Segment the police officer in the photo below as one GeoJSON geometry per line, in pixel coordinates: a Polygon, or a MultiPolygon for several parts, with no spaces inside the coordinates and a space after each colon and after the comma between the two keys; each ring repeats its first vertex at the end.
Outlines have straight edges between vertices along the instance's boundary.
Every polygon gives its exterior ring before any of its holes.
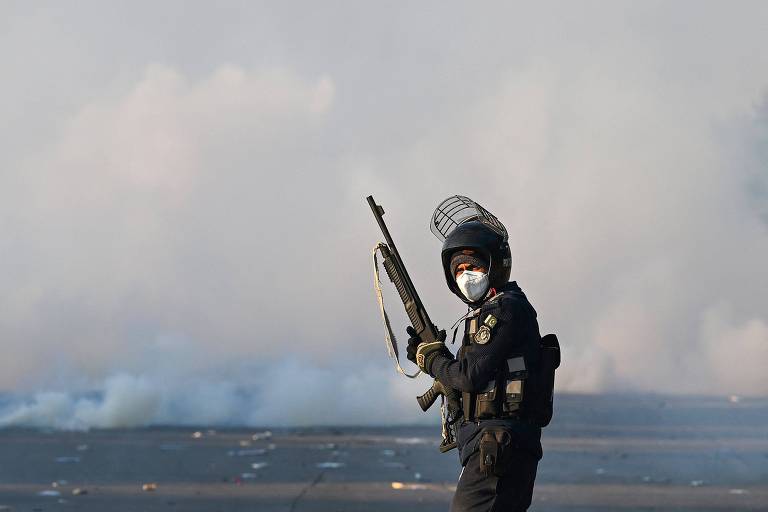
{"type": "MultiPolygon", "coordinates": [[[[457,430],[459,457],[463,468],[451,506],[451,512],[480,511],[525,511],[530,506],[538,462],[542,455],[540,439],[542,426],[549,422],[549,417],[542,419],[542,393],[548,392],[541,389],[541,339],[535,311],[516,282],[510,282],[511,256],[505,233],[479,220],[469,220],[460,224],[445,238],[441,254],[447,285],[470,309],[465,321],[462,344],[455,358],[443,342],[423,343],[409,326],[408,358],[444,385],[461,391],[463,415],[457,430]]],[[[551,416],[551,394],[543,400],[549,400],[551,416]]]]}

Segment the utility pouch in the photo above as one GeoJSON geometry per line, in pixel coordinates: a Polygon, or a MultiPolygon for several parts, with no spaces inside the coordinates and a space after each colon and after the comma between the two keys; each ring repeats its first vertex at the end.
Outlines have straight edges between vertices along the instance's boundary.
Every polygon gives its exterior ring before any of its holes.
{"type": "Polygon", "coordinates": [[[560,347],[556,335],[552,334],[548,334],[541,339],[541,357],[540,370],[538,376],[538,391],[536,400],[534,417],[536,425],[540,427],[545,427],[550,423],[553,412],[553,396],[555,375],[555,371],[559,366],[561,361],[560,356],[560,347]]]}
{"type": "Polygon", "coordinates": [[[511,452],[513,448],[513,438],[508,428],[497,426],[488,426],[481,433],[479,449],[480,455],[480,471],[485,477],[494,476],[501,477],[506,469],[511,452]]]}
{"type": "Polygon", "coordinates": [[[504,390],[503,416],[512,416],[516,415],[521,407],[523,401],[525,386],[525,382],[528,377],[528,373],[525,362],[524,357],[518,356],[506,360],[506,374],[504,390]]]}
{"type": "Polygon", "coordinates": [[[496,378],[489,380],[485,388],[476,395],[476,400],[475,419],[484,419],[497,418],[499,414],[498,399],[497,400],[498,392],[497,394],[498,383],[496,378]]]}

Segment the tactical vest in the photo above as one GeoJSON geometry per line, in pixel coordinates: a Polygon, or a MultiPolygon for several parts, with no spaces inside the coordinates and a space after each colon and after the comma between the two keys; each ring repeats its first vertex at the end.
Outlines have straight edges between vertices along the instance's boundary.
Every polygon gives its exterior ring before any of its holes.
{"type": "MultiPolygon", "coordinates": [[[[560,365],[560,350],[557,338],[554,334],[549,334],[540,339],[537,357],[527,360],[524,354],[509,354],[497,370],[495,375],[480,392],[462,392],[462,405],[465,420],[472,421],[491,419],[514,419],[540,427],[545,427],[551,420],[553,409],[553,394],[555,369],[560,365]]],[[[472,350],[475,337],[480,329],[478,315],[467,320],[461,351],[472,350]]]]}

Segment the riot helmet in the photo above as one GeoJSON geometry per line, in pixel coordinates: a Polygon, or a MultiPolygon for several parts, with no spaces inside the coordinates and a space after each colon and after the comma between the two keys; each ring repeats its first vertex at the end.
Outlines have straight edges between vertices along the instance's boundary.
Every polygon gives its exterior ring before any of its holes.
{"type": "Polygon", "coordinates": [[[501,288],[508,282],[511,271],[511,254],[507,239],[507,230],[498,219],[478,204],[465,196],[452,196],[438,205],[432,217],[430,228],[437,238],[443,242],[441,258],[447,285],[452,292],[470,306],[475,306],[482,302],[482,298],[475,301],[468,299],[459,288],[451,263],[453,256],[458,252],[470,250],[481,260],[488,262],[488,280],[489,288],[501,288]]]}

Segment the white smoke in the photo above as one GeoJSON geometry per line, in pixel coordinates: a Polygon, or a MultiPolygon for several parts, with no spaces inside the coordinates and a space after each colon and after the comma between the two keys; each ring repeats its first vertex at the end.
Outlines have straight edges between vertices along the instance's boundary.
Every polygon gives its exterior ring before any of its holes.
{"type": "Polygon", "coordinates": [[[0,418],[0,426],[22,425],[40,427],[50,427],[66,429],[108,428],[119,427],[135,427],[147,424],[155,417],[161,402],[156,390],[144,379],[125,375],[116,375],[106,380],[103,398],[98,399],[85,397],[75,398],[64,392],[45,392],[37,394],[30,403],[13,404],[10,411],[0,418]]]}
{"type": "Polygon", "coordinates": [[[378,425],[436,421],[437,406],[428,414],[413,418],[410,412],[416,405],[415,396],[426,391],[424,380],[401,386],[392,372],[377,365],[362,368],[352,373],[345,367],[324,369],[291,362],[229,376],[226,380],[221,377],[224,372],[170,379],[165,376],[117,374],[91,386],[91,393],[39,392],[30,397],[13,399],[0,410],[0,427],[17,426],[48,427],[70,430],[87,430],[93,428],[122,428],[158,425],[293,426],[340,425],[378,425]]]}
{"type": "MultiPolygon", "coordinates": [[[[8,16],[10,30],[0,33],[0,54],[9,65],[0,89],[0,109],[10,121],[0,128],[0,287],[0,388],[21,397],[3,409],[0,423],[77,428],[171,423],[250,424],[373,423],[422,421],[412,397],[429,383],[398,378],[383,354],[381,327],[372,290],[369,249],[380,236],[363,198],[374,193],[433,319],[445,328],[461,313],[461,304],[445,290],[437,246],[425,226],[433,206],[448,195],[462,193],[477,199],[508,225],[515,275],[537,309],[543,331],[560,335],[564,358],[557,385],[563,391],[649,390],[657,392],[766,394],[768,315],[767,161],[765,91],[768,73],[760,4],[748,15],[726,6],[697,7],[697,22],[681,33],[692,6],[656,7],[619,4],[531,8],[526,17],[509,5],[477,25],[463,22],[476,11],[442,9],[446,23],[434,24],[432,10],[413,11],[401,19],[361,12],[353,45],[339,28],[331,10],[321,9],[302,24],[288,6],[266,14],[259,7],[243,8],[243,19],[275,19],[281,30],[237,31],[232,23],[211,24],[211,39],[181,31],[170,45],[180,51],[158,56],[154,42],[171,42],[163,27],[147,28],[141,42],[124,20],[147,18],[138,11],[90,14],[115,21],[108,43],[92,34],[94,20],[75,8],[53,13],[89,44],[70,40],[44,15],[8,16]],[[44,56],[57,80],[29,66],[44,56]],[[127,50],[117,66],[111,42],[127,50]],[[84,59],[83,47],[93,48],[94,60],[84,59]],[[388,39],[410,44],[380,47],[388,39]]],[[[190,17],[206,15],[189,6],[190,17]]]]}

